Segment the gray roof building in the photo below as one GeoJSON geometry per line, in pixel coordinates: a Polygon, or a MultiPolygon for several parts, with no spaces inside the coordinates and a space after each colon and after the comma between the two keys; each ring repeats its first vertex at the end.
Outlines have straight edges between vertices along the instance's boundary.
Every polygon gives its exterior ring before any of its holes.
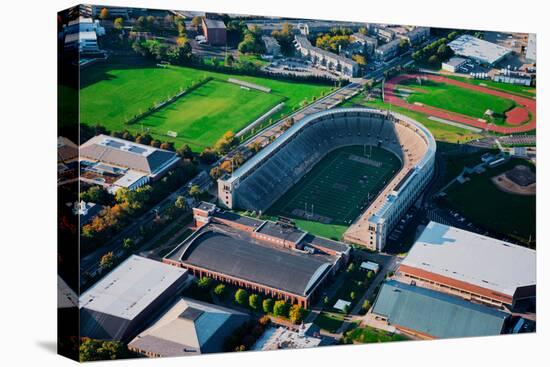
{"type": "Polygon", "coordinates": [[[129,349],[150,357],[167,357],[222,352],[225,338],[231,335],[233,331],[247,321],[249,317],[243,313],[223,307],[186,298],[178,300],[166,313],[161,316],[147,329],[142,332],[127,345],[129,349]]]}
{"type": "Polygon", "coordinates": [[[325,256],[318,256],[259,243],[251,243],[251,239],[227,232],[223,232],[214,226],[209,226],[201,231],[178,251],[168,255],[170,259],[180,261],[185,264],[209,270],[235,278],[249,281],[269,287],[302,296],[307,296],[321,278],[330,271],[332,264],[325,256]]]}
{"type": "Polygon", "coordinates": [[[132,255],[80,296],[79,300],[80,316],[80,335],[96,339],[115,340],[126,340],[136,335],[140,327],[165,305],[186,285],[187,270],[170,266],[157,261],[138,256],[132,255]]]}
{"type": "Polygon", "coordinates": [[[427,338],[448,338],[498,335],[502,333],[505,322],[509,314],[489,307],[469,302],[462,299],[432,290],[401,283],[394,280],[384,282],[371,312],[385,319],[388,323],[399,329],[427,338]]]}
{"type": "Polygon", "coordinates": [[[180,159],[174,152],[145,145],[106,135],[97,135],[80,146],[80,157],[86,159],[101,162],[107,164],[125,168],[143,173],[153,178],[162,174],[175,165],[180,159]]]}

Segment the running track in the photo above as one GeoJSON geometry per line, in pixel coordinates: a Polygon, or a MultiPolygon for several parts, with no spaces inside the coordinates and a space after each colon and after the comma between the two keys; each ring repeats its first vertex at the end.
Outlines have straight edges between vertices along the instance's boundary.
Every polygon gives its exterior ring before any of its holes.
{"type": "Polygon", "coordinates": [[[536,101],[533,99],[519,96],[502,91],[466,83],[438,75],[426,74],[407,74],[394,77],[385,83],[384,90],[384,101],[394,105],[440,118],[503,134],[508,134],[526,132],[535,129],[536,125],[536,101]],[[523,125],[513,127],[501,126],[482,122],[475,118],[425,105],[418,105],[409,103],[394,93],[396,87],[402,80],[412,79],[417,77],[426,78],[435,82],[446,83],[492,95],[512,100],[525,108],[531,113],[532,117],[531,121],[523,125]]]}

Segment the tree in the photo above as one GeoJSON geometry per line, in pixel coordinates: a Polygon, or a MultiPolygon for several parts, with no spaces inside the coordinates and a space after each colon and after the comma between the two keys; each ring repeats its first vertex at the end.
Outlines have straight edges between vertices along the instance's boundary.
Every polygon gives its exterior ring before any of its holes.
{"type": "Polygon", "coordinates": [[[208,277],[204,277],[204,276],[198,280],[197,285],[199,288],[207,290],[211,287],[213,283],[213,279],[208,277]]]}
{"type": "Polygon", "coordinates": [[[192,18],[191,25],[195,27],[199,26],[201,23],[202,22],[202,18],[200,16],[196,16],[192,18]]]}
{"type": "Polygon", "coordinates": [[[193,198],[197,199],[199,197],[203,194],[203,192],[198,185],[192,185],[189,190],[188,194],[193,198]]]}
{"type": "Polygon", "coordinates": [[[347,271],[348,273],[352,273],[354,272],[356,268],[354,263],[352,261],[348,266],[347,271]]]}
{"type": "Polygon", "coordinates": [[[352,301],[356,299],[356,293],[353,291],[351,291],[350,294],[350,298],[352,301]]]}
{"type": "Polygon", "coordinates": [[[366,300],[363,302],[362,309],[365,313],[369,310],[370,306],[370,301],[368,300],[366,300]]]}
{"type": "Polygon", "coordinates": [[[369,270],[367,274],[367,279],[371,279],[374,275],[374,272],[371,270],[369,270]]]}
{"type": "Polygon", "coordinates": [[[262,303],[262,308],[265,313],[269,313],[272,312],[274,303],[273,299],[269,298],[265,299],[264,299],[262,303]]]}
{"type": "Polygon", "coordinates": [[[355,62],[361,66],[365,66],[367,64],[365,56],[358,54],[354,55],[353,54],[352,58],[355,62]]]}
{"type": "Polygon", "coordinates": [[[434,65],[440,62],[440,61],[437,55],[433,55],[429,57],[428,60],[429,63],[434,65]]]}
{"type": "Polygon", "coordinates": [[[350,307],[347,303],[343,308],[343,312],[346,314],[348,314],[350,310],[350,307]]]}
{"type": "Polygon", "coordinates": [[[133,239],[129,238],[125,238],[123,241],[123,248],[128,251],[133,249],[135,245],[133,239]]]}
{"type": "Polygon", "coordinates": [[[109,10],[106,8],[102,8],[100,12],[99,18],[102,20],[108,19],[109,17],[109,10]]]}
{"type": "Polygon", "coordinates": [[[178,196],[176,199],[174,204],[176,208],[180,209],[184,209],[186,206],[186,202],[184,197],[182,196],[178,196]]]}
{"type": "Polygon", "coordinates": [[[327,306],[328,306],[328,305],[330,301],[329,297],[328,296],[324,296],[323,301],[324,305],[327,306]]]}
{"type": "Polygon", "coordinates": [[[160,144],[160,148],[165,150],[172,151],[172,152],[175,151],[174,147],[174,143],[172,142],[164,142],[160,144]]]}
{"type": "Polygon", "coordinates": [[[189,145],[185,144],[183,146],[178,149],[177,149],[176,153],[181,157],[185,159],[192,159],[193,157],[193,153],[189,145]]]}
{"type": "Polygon", "coordinates": [[[92,361],[111,360],[126,358],[128,354],[127,348],[123,343],[116,341],[104,341],[87,338],[83,338],[79,348],[79,358],[80,362],[92,361]]]}
{"type": "Polygon", "coordinates": [[[243,305],[247,302],[248,296],[248,292],[245,290],[241,288],[240,288],[236,291],[235,296],[235,300],[239,305],[243,305]]]}
{"type": "Polygon", "coordinates": [[[305,309],[299,305],[295,304],[291,306],[289,313],[289,320],[295,324],[298,324],[302,322],[305,315],[305,309]]]}
{"type": "Polygon", "coordinates": [[[288,307],[287,303],[283,300],[280,300],[276,301],[273,307],[273,312],[274,316],[280,317],[281,316],[286,317],[288,313],[288,307]]]}
{"type": "Polygon", "coordinates": [[[220,283],[214,289],[214,294],[221,298],[223,298],[225,295],[226,287],[225,285],[220,283]]]}
{"type": "Polygon", "coordinates": [[[217,159],[217,154],[210,148],[205,148],[201,153],[199,156],[200,161],[206,164],[210,164],[214,163],[217,159]]]}
{"type": "Polygon", "coordinates": [[[89,202],[104,205],[108,205],[112,202],[112,198],[110,194],[103,188],[99,186],[91,186],[89,189],[80,193],[80,199],[85,202],[89,202]]]}
{"type": "Polygon", "coordinates": [[[113,25],[116,30],[119,31],[123,29],[123,25],[124,21],[123,18],[119,17],[114,20],[113,25]]]}
{"type": "Polygon", "coordinates": [[[257,310],[260,308],[261,303],[261,299],[259,295],[255,294],[251,294],[249,297],[249,305],[252,309],[257,310]]]}
{"type": "Polygon", "coordinates": [[[103,255],[100,260],[100,266],[102,270],[107,270],[109,269],[114,265],[116,258],[113,252],[112,251],[103,255]]]}
{"type": "Polygon", "coordinates": [[[271,320],[269,316],[265,315],[258,320],[258,324],[265,328],[267,326],[271,323],[271,320]]]}
{"type": "Polygon", "coordinates": [[[216,180],[220,178],[224,173],[220,168],[221,167],[213,167],[210,172],[210,175],[213,180],[216,180]]]}

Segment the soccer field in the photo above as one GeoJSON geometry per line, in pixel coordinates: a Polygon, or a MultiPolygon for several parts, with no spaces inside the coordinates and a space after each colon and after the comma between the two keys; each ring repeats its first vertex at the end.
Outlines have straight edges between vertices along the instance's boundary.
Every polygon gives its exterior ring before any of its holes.
{"type": "Polygon", "coordinates": [[[284,195],[267,211],[268,215],[280,215],[293,218],[299,227],[320,236],[339,239],[351,223],[367,206],[398,171],[402,164],[395,155],[383,149],[374,147],[366,149],[362,146],[351,146],[337,149],[326,156],[306,175],[284,195]]]}
{"type": "Polygon", "coordinates": [[[155,117],[142,122],[153,130],[153,137],[165,141],[174,141],[177,146],[188,142],[195,151],[215,141],[227,130],[237,131],[247,125],[284,99],[285,103],[283,109],[273,115],[273,119],[289,113],[303,101],[330,91],[330,86],[241,75],[234,75],[196,69],[190,67],[170,66],[166,68],[160,68],[153,65],[127,65],[123,63],[110,62],[95,65],[81,71],[80,102],[80,122],[91,126],[99,124],[111,131],[122,131],[127,129],[135,133],[141,130],[141,120],[132,125],[126,125],[125,121],[176,94],[182,89],[186,89],[193,83],[209,77],[216,79],[214,83],[209,82],[175,103],[156,113],[155,117]],[[230,76],[272,89],[268,95],[260,96],[258,91],[247,91],[226,82],[230,76]],[[187,129],[195,130],[176,138],[170,138],[165,135],[168,130],[181,132],[187,129]],[[213,111],[217,111],[217,117],[223,116],[223,122],[211,117],[213,111]],[[186,100],[190,106],[183,106],[186,100]],[[213,122],[219,126],[211,126],[213,122]],[[217,92],[216,87],[222,88],[217,92]]]}
{"type": "Polygon", "coordinates": [[[476,118],[485,118],[484,114],[489,109],[494,112],[494,122],[497,124],[505,124],[505,112],[513,108],[515,105],[514,101],[507,99],[491,95],[445,83],[440,83],[429,80],[423,80],[419,85],[416,79],[407,79],[400,83],[403,89],[412,90],[412,93],[408,94],[407,91],[402,91],[408,103],[413,103],[418,102],[429,106],[438,108],[476,118]]]}
{"type": "Polygon", "coordinates": [[[177,139],[188,144],[194,149],[202,150],[207,146],[212,146],[227,130],[238,131],[282,101],[283,97],[274,94],[262,92],[253,89],[245,90],[238,85],[215,79],[201,86],[197,89],[182,97],[173,103],[159,110],[139,121],[134,128],[149,128],[152,133],[158,135],[166,135],[167,130],[177,132],[177,139]]]}

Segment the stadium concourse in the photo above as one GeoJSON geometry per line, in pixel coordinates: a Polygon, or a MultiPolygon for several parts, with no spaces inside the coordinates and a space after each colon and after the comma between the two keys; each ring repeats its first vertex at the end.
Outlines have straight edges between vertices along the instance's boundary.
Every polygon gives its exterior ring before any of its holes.
{"type": "Polygon", "coordinates": [[[426,128],[408,117],[386,111],[364,108],[340,108],[320,112],[310,115],[296,123],[277,139],[244,164],[231,175],[224,176],[218,180],[218,194],[220,205],[233,209],[237,208],[251,211],[262,212],[269,208],[327,155],[339,148],[350,146],[374,147],[383,149],[395,155],[401,162],[401,168],[382,189],[373,190],[377,195],[365,205],[360,216],[355,220],[344,234],[344,240],[362,245],[374,250],[381,250],[385,247],[386,238],[406,210],[411,206],[432,176],[436,146],[434,138],[426,128]]]}

